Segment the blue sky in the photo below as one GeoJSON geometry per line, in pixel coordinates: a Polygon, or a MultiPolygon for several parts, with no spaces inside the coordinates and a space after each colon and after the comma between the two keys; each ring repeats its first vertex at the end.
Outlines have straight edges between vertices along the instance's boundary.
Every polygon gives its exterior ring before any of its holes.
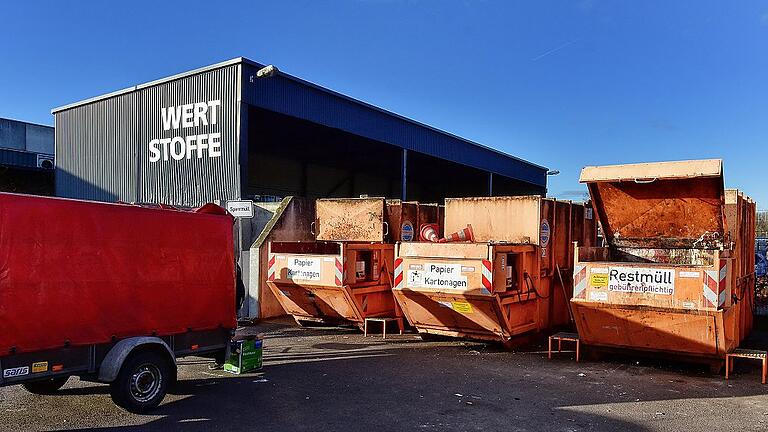
{"type": "Polygon", "coordinates": [[[428,1],[314,1],[216,2],[42,2],[24,1],[4,4],[0,40],[0,116],[52,125],[53,107],[238,56],[276,65],[283,71],[562,172],[549,180],[550,195],[579,199],[585,190],[578,182],[579,170],[586,165],[703,158],[724,158],[727,187],[739,187],[757,200],[759,208],[768,208],[768,11],[768,2],[661,1],[428,1]]]}

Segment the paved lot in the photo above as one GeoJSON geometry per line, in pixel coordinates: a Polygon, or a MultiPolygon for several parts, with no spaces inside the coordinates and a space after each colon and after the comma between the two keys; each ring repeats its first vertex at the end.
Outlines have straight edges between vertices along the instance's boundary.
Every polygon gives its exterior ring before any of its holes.
{"type": "Polygon", "coordinates": [[[488,345],[460,342],[424,342],[414,335],[396,336],[383,342],[380,338],[364,338],[357,331],[332,329],[301,329],[278,323],[267,328],[265,368],[261,374],[238,376],[210,370],[204,362],[188,358],[180,369],[180,382],[153,416],[130,415],[111,404],[106,386],[72,380],[57,396],[34,396],[19,387],[0,388],[0,431],[80,429],[142,431],[146,430],[375,431],[438,430],[571,431],[596,430],[665,431],[696,430],[766,430],[768,426],[768,388],[759,384],[757,368],[737,365],[736,378],[728,382],[703,370],[659,361],[638,363],[626,358],[576,364],[568,353],[551,361],[535,347],[525,352],[505,352],[488,345]]]}

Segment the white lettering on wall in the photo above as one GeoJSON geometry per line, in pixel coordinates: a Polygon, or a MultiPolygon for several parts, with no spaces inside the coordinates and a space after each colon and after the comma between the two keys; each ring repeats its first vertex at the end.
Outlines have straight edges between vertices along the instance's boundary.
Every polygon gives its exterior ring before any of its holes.
{"type": "MultiPolygon", "coordinates": [[[[179,161],[185,159],[189,160],[195,158],[200,159],[204,157],[215,158],[221,156],[221,136],[220,131],[193,135],[177,135],[171,138],[156,138],[149,141],[148,145],[150,162],[166,161],[173,160],[179,161]]],[[[192,127],[211,126],[217,125],[218,119],[218,110],[221,105],[220,99],[204,102],[198,102],[161,108],[161,123],[164,131],[184,129],[192,127]]]]}

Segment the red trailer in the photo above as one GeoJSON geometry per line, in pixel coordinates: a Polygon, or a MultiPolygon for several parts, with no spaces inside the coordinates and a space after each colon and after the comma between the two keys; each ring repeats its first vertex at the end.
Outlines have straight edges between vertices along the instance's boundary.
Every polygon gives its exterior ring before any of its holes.
{"type": "Polygon", "coordinates": [[[236,324],[236,276],[231,215],[212,203],[191,212],[165,207],[147,207],[0,193],[0,362],[0,386],[20,384],[33,393],[48,393],[58,390],[70,376],[111,384],[111,395],[117,404],[133,412],[143,412],[157,406],[164,397],[168,384],[176,379],[176,357],[191,355],[223,357],[236,324]]]}

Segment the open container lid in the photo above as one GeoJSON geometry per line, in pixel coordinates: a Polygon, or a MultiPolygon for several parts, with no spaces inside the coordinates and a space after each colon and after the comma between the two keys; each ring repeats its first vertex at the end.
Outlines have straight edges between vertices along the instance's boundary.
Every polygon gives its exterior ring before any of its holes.
{"type": "Polygon", "coordinates": [[[317,240],[328,241],[373,242],[383,242],[388,229],[385,225],[385,198],[347,198],[343,199],[316,199],[316,215],[315,226],[317,240]]]}
{"type": "Polygon", "coordinates": [[[580,181],[588,185],[593,204],[602,226],[605,237],[609,244],[620,247],[661,248],[718,248],[722,246],[724,227],[724,189],[721,159],[700,160],[586,167],[581,171],[580,181]]]}

